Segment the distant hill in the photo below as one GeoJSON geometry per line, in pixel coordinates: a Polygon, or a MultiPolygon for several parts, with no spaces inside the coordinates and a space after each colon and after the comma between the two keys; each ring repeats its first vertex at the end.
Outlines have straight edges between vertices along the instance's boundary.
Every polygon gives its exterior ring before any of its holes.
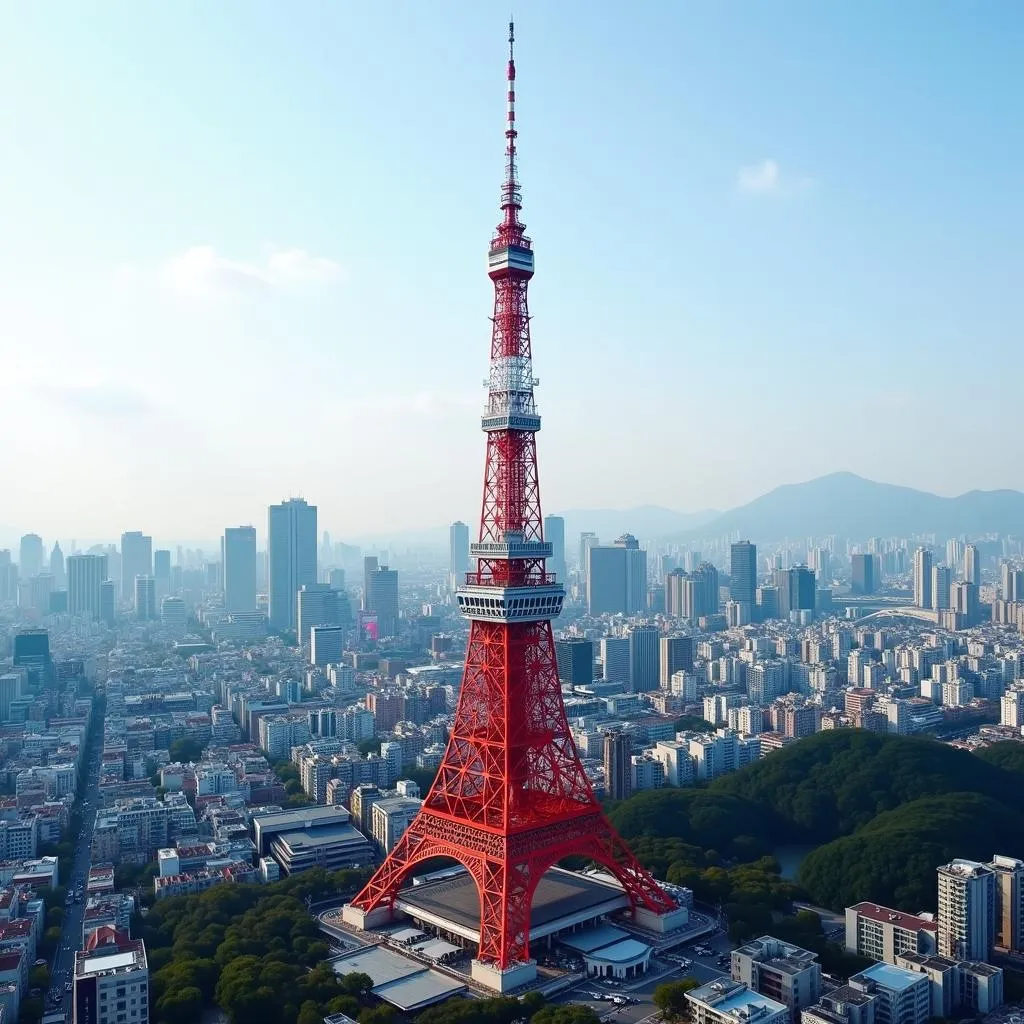
{"type": "Polygon", "coordinates": [[[951,499],[910,488],[877,482],[846,472],[839,472],[802,483],[781,486],[747,504],[723,513],[710,521],[672,535],[675,540],[691,540],[704,536],[740,535],[753,540],[770,541],[834,534],[845,537],[900,536],[933,532],[942,537],[962,535],[977,536],[990,532],[1019,533],[1024,527],[1024,493],[1012,490],[972,491],[951,499]]]}

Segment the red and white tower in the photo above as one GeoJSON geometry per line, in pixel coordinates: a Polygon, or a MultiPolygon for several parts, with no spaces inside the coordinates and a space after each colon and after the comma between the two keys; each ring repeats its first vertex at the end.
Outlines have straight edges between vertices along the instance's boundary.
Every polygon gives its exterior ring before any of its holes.
{"type": "Polygon", "coordinates": [[[476,566],[456,595],[471,628],[460,698],[445,756],[421,810],[379,870],[344,913],[346,921],[367,928],[388,917],[401,883],[419,861],[448,856],[463,864],[475,880],[480,898],[480,942],[473,973],[494,987],[507,988],[523,982],[521,966],[529,963],[530,906],[542,874],[567,856],[583,856],[610,868],[649,927],[676,920],[676,905],[637,862],[601,811],[582,767],[567,722],[555,661],[551,622],[561,611],[564,588],[544,567],[553,549],[543,538],[536,450],[540,419],[535,403],[527,292],[534,270],[534,253],[520,218],[522,203],[516,163],[514,34],[510,23],[505,176],[501,192],[501,218],[488,252],[488,271],[495,293],[486,409],[482,419],[487,445],[479,541],[470,547],[476,566]]]}

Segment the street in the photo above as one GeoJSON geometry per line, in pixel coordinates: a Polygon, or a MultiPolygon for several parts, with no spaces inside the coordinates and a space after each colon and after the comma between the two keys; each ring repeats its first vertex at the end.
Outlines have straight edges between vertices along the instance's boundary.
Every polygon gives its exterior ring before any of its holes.
{"type": "Polygon", "coordinates": [[[82,928],[86,897],[86,887],[91,860],[91,844],[98,802],[98,772],[102,757],[102,721],[93,731],[91,754],[85,778],[85,790],[78,794],[78,805],[82,820],[81,833],[73,838],[75,850],[71,877],[59,879],[61,885],[66,888],[69,902],[64,906],[65,914],[60,945],[51,964],[50,988],[46,998],[46,1013],[62,1012],[66,1021],[72,1020],[72,999],[71,988],[74,975],[75,953],[82,946],[82,928]]]}

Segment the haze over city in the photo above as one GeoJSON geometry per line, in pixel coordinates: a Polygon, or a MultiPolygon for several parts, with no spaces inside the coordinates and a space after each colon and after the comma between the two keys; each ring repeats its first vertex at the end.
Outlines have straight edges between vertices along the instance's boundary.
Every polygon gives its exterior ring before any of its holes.
{"type": "MultiPolygon", "coordinates": [[[[113,539],[136,523],[164,538],[213,540],[225,522],[261,521],[266,504],[297,493],[317,503],[334,535],[356,537],[468,518],[479,508],[480,414],[490,298],[482,260],[500,180],[493,153],[503,114],[494,104],[494,66],[503,56],[492,4],[282,6],[268,3],[91,8],[68,2],[21,7],[4,18],[0,75],[8,149],[0,173],[0,355],[7,429],[0,450],[0,533],[113,539]]],[[[544,429],[539,439],[544,510],[655,504],[682,511],[733,507],[779,485],[842,469],[943,494],[1024,485],[1021,455],[981,413],[986,383],[1019,378],[1021,231],[1018,45],[1024,14],[1017,4],[869,3],[847,8],[800,2],[755,5],[642,5],[625,17],[619,5],[520,2],[515,13],[532,44],[521,60],[527,231],[542,242],[531,303],[544,429]]]]}

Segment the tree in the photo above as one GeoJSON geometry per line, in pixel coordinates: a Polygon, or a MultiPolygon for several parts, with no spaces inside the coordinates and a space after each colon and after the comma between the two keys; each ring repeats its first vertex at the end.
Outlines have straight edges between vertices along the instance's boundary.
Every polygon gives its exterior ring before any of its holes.
{"type": "Polygon", "coordinates": [[[373,1008],[362,1009],[358,1017],[359,1024],[394,1024],[396,1014],[394,1008],[384,1002],[373,1008]]]}
{"type": "Polygon", "coordinates": [[[302,1003],[296,1024],[323,1024],[324,1014],[322,1010],[318,1004],[312,1000],[307,1000],[302,1003]]]}
{"type": "Polygon", "coordinates": [[[580,1004],[560,1004],[545,1006],[537,1011],[531,1018],[531,1024],[599,1024],[599,1017],[589,1006],[580,1004]]]}
{"type": "Polygon", "coordinates": [[[50,980],[50,972],[47,966],[41,965],[31,970],[29,976],[29,986],[32,988],[38,988],[45,991],[49,988],[50,980]]]}
{"type": "Polygon", "coordinates": [[[703,732],[713,731],[714,726],[702,717],[697,715],[684,715],[676,719],[674,726],[676,732],[690,731],[703,732]]]}
{"type": "Polygon", "coordinates": [[[205,744],[193,737],[185,736],[171,742],[168,749],[171,762],[195,762],[201,759],[205,744]]]}
{"type": "Polygon", "coordinates": [[[373,982],[369,975],[361,972],[354,972],[344,976],[340,985],[344,992],[362,1001],[368,1000],[373,988],[373,982]]]}
{"type": "Polygon", "coordinates": [[[60,927],[64,924],[65,914],[63,908],[59,907],[51,907],[47,912],[46,921],[47,925],[60,927]]]}
{"type": "Polygon", "coordinates": [[[654,989],[652,999],[663,1017],[674,1020],[688,1018],[691,1006],[686,998],[686,993],[698,987],[700,983],[697,979],[691,976],[678,981],[663,983],[654,989]]]}
{"type": "Polygon", "coordinates": [[[201,1018],[204,1007],[204,1000],[202,992],[194,986],[171,989],[158,999],[155,1005],[158,1019],[166,1024],[192,1024],[201,1018]]]}
{"type": "Polygon", "coordinates": [[[376,754],[380,752],[381,745],[382,741],[377,738],[367,738],[358,742],[357,749],[364,754],[376,754]]]}

